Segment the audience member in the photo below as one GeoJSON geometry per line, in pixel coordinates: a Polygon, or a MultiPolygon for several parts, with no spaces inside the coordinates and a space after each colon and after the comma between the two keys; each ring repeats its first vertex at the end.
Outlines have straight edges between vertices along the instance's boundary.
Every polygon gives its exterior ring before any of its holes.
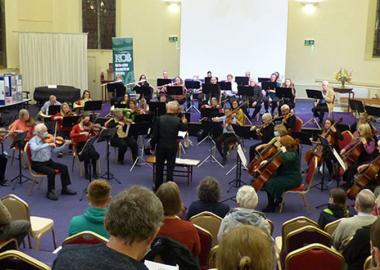
{"type": "Polygon", "coordinates": [[[12,220],[12,217],[9,211],[5,205],[3,204],[1,200],[0,201],[0,240],[8,240],[12,238],[16,238],[19,245],[23,242],[24,237],[29,233],[30,227],[30,222],[26,220],[12,220]]]}
{"type": "Polygon", "coordinates": [[[238,207],[231,210],[224,218],[219,229],[218,236],[218,240],[221,241],[224,234],[230,230],[238,225],[245,224],[252,225],[261,229],[270,236],[270,225],[266,218],[264,214],[255,210],[258,203],[258,197],[255,190],[252,186],[246,185],[239,189],[236,195],[236,199],[238,207]]]}
{"type": "Polygon", "coordinates": [[[187,215],[187,219],[189,219],[193,216],[202,212],[207,211],[211,212],[217,215],[222,218],[227,214],[230,208],[226,203],[219,202],[220,196],[220,185],[217,179],[208,175],[207,177],[203,178],[200,183],[198,187],[198,196],[199,200],[192,202],[188,210],[187,215]]]}
{"type": "Polygon", "coordinates": [[[355,201],[355,209],[358,214],[352,217],[348,218],[343,218],[334,232],[332,236],[333,240],[333,245],[338,251],[342,251],[352,235],[353,236],[357,229],[372,224],[376,220],[375,216],[371,215],[371,212],[375,204],[375,197],[373,193],[368,189],[362,189],[357,195],[355,201]]]}
{"type": "Polygon", "coordinates": [[[348,211],[346,205],[346,197],[347,199],[346,193],[343,189],[339,188],[334,188],[330,190],[329,198],[328,207],[323,210],[320,214],[319,218],[318,223],[322,229],[329,223],[344,217],[348,217],[348,211]]]}
{"type": "Polygon", "coordinates": [[[217,255],[217,270],[270,270],[274,269],[273,248],[271,238],[261,230],[252,226],[247,225],[243,225],[232,229],[232,230],[225,235],[220,243],[217,255]]]}
{"type": "Polygon", "coordinates": [[[69,236],[83,231],[92,231],[104,237],[108,238],[110,236],[104,226],[104,221],[107,211],[110,202],[112,197],[111,192],[111,186],[108,181],[99,179],[97,180],[93,180],[89,185],[87,189],[87,198],[89,202],[90,208],[89,206],[83,214],[78,216],[74,216],[71,220],[69,227],[69,236]]]}
{"type": "Polygon", "coordinates": [[[53,269],[58,270],[65,270],[69,269],[74,270],[91,270],[95,269],[100,270],[127,269],[148,270],[140,261],[148,251],[152,242],[156,236],[163,218],[163,209],[160,200],[150,191],[143,187],[133,186],[115,196],[110,205],[105,221],[105,226],[110,235],[108,244],[88,245],[65,245],[54,262],[53,269]]]}
{"type": "Polygon", "coordinates": [[[380,270],[380,218],[377,218],[377,219],[373,225],[371,226],[370,233],[370,239],[371,249],[372,259],[375,263],[377,267],[375,267],[368,270],[380,270]]]}
{"type": "Polygon", "coordinates": [[[176,183],[170,181],[162,184],[158,189],[156,193],[157,197],[161,200],[163,206],[165,218],[161,227],[158,234],[160,236],[165,236],[177,241],[181,243],[188,248],[195,257],[199,256],[200,250],[200,241],[198,233],[196,229],[192,223],[188,221],[182,220],[177,216],[183,211],[183,206],[180,195],[180,191],[176,183]]]}

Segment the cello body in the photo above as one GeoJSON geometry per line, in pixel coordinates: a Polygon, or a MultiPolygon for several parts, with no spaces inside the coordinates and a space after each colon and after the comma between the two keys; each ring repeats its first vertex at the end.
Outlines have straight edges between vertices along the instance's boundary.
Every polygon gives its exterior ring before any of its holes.
{"type": "Polygon", "coordinates": [[[254,158],[250,163],[248,167],[248,171],[250,175],[254,176],[258,176],[257,170],[258,170],[262,161],[270,159],[272,157],[277,154],[278,150],[277,149],[274,145],[270,145],[266,147],[259,153],[259,155],[254,158]]]}
{"type": "Polygon", "coordinates": [[[282,164],[282,160],[280,154],[282,152],[278,152],[269,162],[264,165],[259,167],[256,171],[256,173],[258,176],[252,184],[256,191],[260,190],[271,177],[277,170],[281,165],[282,164]]]}
{"type": "MultiPolygon", "coordinates": [[[[347,150],[342,156],[342,159],[348,166],[351,165],[356,162],[356,161],[362,153],[364,149],[363,148],[363,143],[358,139],[356,142],[350,145],[347,150]]],[[[339,174],[339,176],[343,176],[344,172],[344,171],[342,167],[340,167],[339,174]]]]}

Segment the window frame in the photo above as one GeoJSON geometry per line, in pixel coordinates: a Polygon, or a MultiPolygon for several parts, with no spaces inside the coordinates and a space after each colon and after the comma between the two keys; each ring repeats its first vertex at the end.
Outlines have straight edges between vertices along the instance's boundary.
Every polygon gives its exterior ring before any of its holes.
{"type": "Polygon", "coordinates": [[[6,29],[5,10],[5,0],[0,0],[0,15],[1,17],[0,22],[0,26],[3,30],[3,32],[1,33],[1,40],[3,49],[2,56],[3,60],[1,61],[0,62],[0,68],[6,68],[7,66],[7,56],[6,37],[6,29]]]}

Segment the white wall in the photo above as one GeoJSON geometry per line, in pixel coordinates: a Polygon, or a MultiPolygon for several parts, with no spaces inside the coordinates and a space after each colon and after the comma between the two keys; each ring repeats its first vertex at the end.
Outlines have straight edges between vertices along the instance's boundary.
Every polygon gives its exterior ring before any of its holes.
{"type": "Polygon", "coordinates": [[[245,71],[250,71],[254,77],[263,76],[267,77],[274,71],[278,71],[283,75],[285,71],[287,35],[288,1],[275,0],[182,0],[181,21],[181,41],[180,64],[180,75],[185,78],[190,78],[195,74],[199,74],[202,78],[209,69],[220,78],[225,78],[226,74],[231,73],[237,75],[243,75],[245,71]]]}

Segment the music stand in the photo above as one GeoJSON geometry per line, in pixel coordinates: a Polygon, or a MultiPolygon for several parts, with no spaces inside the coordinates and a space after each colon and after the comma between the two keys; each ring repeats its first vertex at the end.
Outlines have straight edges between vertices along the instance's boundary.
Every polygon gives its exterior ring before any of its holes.
{"type": "Polygon", "coordinates": [[[60,113],[61,105],[50,105],[48,108],[48,115],[52,116],[57,114],[59,111],[60,113]]]}
{"type": "Polygon", "coordinates": [[[200,89],[201,87],[201,82],[196,80],[185,80],[185,87],[188,89],[200,89]]]}
{"type": "Polygon", "coordinates": [[[361,100],[350,99],[348,100],[349,106],[352,112],[354,112],[358,115],[360,113],[365,112],[365,109],[363,104],[361,100]]]}
{"type": "Polygon", "coordinates": [[[137,164],[144,165],[149,165],[151,168],[151,165],[145,162],[144,157],[144,145],[143,138],[150,133],[151,122],[138,122],[140,123],[135,122],[135,124],[131,124],[129,128],[128,135],[129,136],[138,136],[138,139],[140,139],[140,146],[138,141],[138,144],[140,155],[138,155],[131,168],[130,167],[130,171],[131,173],[137,164]],[[141,163],[138,162],[141,161],[141,163]]]}
{"type": "Polygon", "coordinates": [[[249,77],[241,76],[236,76],[235,78],[235,82],[239,85],[248,85],[249,83],[249,77]]]}
{"type": "Polygon", "coordinates": [[[276,96],[280,99],[284,99],[286,98],[291,99],[293,97],[292,90],[291,88],[281,87],[276,87],[275,92],[276,90],[276,96]]]}
{"type": "Polygon", "coordinates": [[[369,115],[374,116],[378,118],[380,117],[380,107],[377,107],[365,105],[365,110],[368,114],[369,115]]]}
{"type": "Polygon", "coordinates": [[[259,83],[266,82],[270,81],[271,79],[270,78],[260,77],[259,76],[258,81],[259,83]]]}
{"type": "Polygon", "coordinates": [[[181,86],[167,86],[166,89],[167,95],[172,96],[178,96],[183,95],[183,87],[181,86]]]}
{"type": "Polygon", "coordinates": [[[205,77],[204,80],[204,84],[211,84],[211,77],[205,77]]]}
{"type": "MultiPolygon", "coordinates": [[[[322,100],[324,99],[322,93],[323,92],[319,90],[307,89],[306,88],[307,97],[311,99],[315,99],[315,102],[319,101],[317,100],[322,100]]],[[[307,121],[302,125],[305,126],[310,123],[314,123],[318,128],[321,128],[318,121],[315,118],[313,114],[312,118],[307,121]]]]}
{"type": "Polygon", "coordinates": [[[133,89],[136,93],[140,95],[140,99],[141,97],[145,98],[147,96],[151,96],[151,87],[148,85],[144,85],[140,86],[135,86],[133,89]]]}
{"type": "MultiPolygon", "coordinates": [[[[318,135],[319,140],[323,148],[322,153],[324,154],[328,153],[332,154],[333,152],[332,148],[329,143],[327,139],[320,135],[318,135]]],[[[323,191],[327,189],[327,187],[325,187],[325,180],[326,162],[324,161],[322,161],[322,177],[320,183],[313,185],[312,188],[316,186],[319,190],[323,191]],[[317,186],[320,185],[320,187],[317,186]]],[[[315,208],[319,208],[318,206],[315,208]]]]}
{"type": "Polygon", "coordinates": [[[213,97],[219,97],[220,93],[220,89],[218,84],[202,84],[202,92],[205,96],[207,100],[212,98],[213,97]]]}
{"type": "Polygon", "coordinates": [[[15,149],[18,150],[18,162],[19,168],[18,175],[9,181],[14,183],[12,190],[15,190],[17,184],[22,184],[29,181],[35,182],[34,180],[26,176],[22,173],[22,153],[24,149],[25,143],[25,138],[27,134],[27,132],[22,132],[24,133],[17,133],[10,147],[15,149]]]}
{"type": "Polygon", "coordinates": [[[109,159],[110,153],[110,141],[115,134],[117,128],[115,127],[116,128],[111,128],[103,129],[100,133],[97,141],[98,143],[101,142],[106,141],[106,145],[107,147],[106,149],[107,153],[106,157],[107,165],[107,171],[99,178],[104,178],[108,180],[108,181],[113,180],[120,184],[122,183],[110,172],[110,163],[109,159]]]}
{"type": "Polygon", "coordinates": [[[158,78],[157,81],[157,86],[159,87],[165,85],[171,84],[172,82],[172,80],[170,79],[158,78]]]}
{"type": "Polygon", "coordinates": [[[71,127],[72,127],[76,124],[77,124],[80,117],[78,116],[66,116],[64,117],[63,118],[62,123],[62,127],[66,128],[71,127]]]}
{"type": "Polygon", "coordinates": [[[229,187],[230,186],[227,191],[228,194],[233,188],[239,189],[242,185],[244,185],[248,184],[241,180],[242,165],[244,165],[245,168],[247,168],[247,160],[244,153],[243,149],[240,143],[237,146],[237,153],[236,164],[235,166],[236,170],[235,179],[232,180],[228,182],[229,187]]]}
{"type": "MultiPolygon", "coordinates": [[[[93,146],[94,143],[96,139],[96,137],[90,137],[86,142],[82,149],[80,153],[78,153],[78,160],[80,155],[81,156],[84,153],[88,151],[91,146],[93,146]]],[[[88,179],[90,184],[92,180],[92,170],[91,165],[92,167],[92,162],[88,162],[88,172],[89,177],[88,179]]],[[[87,186],[83,191],[81,197],[80,196],[80,201],[82,201],[84,196],[87,192],[87,186]]]]}
{"type": "MultiPolygon", "coordinates": [[[[251,137],[251,132],[250,130],[251,126],[241,126],[236,124],[232,124],[233,128],[239,144],[240,145],[244,146],[244,139],[250,139],[251,137]]],[[[235,164],[225,175],[229,175],[237,166],[239,164],[235,164]]]]}
{"type": "Polygon", "coordinates": [[[217,123],[212,122],[212,118],[217,116],[220,115],[219,110],[220,109],[215,108],[202,108],[201,111],[201,120],[203,119],[202,125],[206,125],[207,126],[209,131],[206,137],[201,140],[198,144],[199,145],[208,139],[209,140],[215,144],[211,135],[214,127],[217,123]]]}
{"type": "Polygon", "coordinates": [[[238,95],[241,96],[245,97],[249,97],[253,96],[254,92],[254,88],[250,86],[242,85],[238,85],[238,95]]]}
{"type": "Polygon", "coordinates": [[[166,103],[164,102],[154,101],[150,101],[149,103],[148,101],[149,107],[149,109],[153,114],[156,117],[160,116],[166,113],[166,103]]]}
{"type": "Polygon", "coordinates": [[[261,82],[262,89],[267,91],[268,90],[274,90],[276,87],[276,82],[266,81],[262,81],[264,82],[261,82]]]}
{"type": "Polygon", "coordinates": [[[84,111],[98,111],[102,109],[102,105],[103,101],[101,100],[93,100],[85,102],[84,109],[84,111]]]}
{"type": "Polygon", "coordinates": [[[122,81],[118,81],[116,82],[112,82],[107,84],[107,90],[108,92],[112,92],[115,98],[122,97],[126,94],[126,88],[123,82],[122,81]]]}
{"type": "Polygon", "coordinates": [[[223,81],[219,82],[218,83],[218,84],[221,90],[227,91],[231,91],[232,90],[232,86],[231,82],[223,81]]]}

